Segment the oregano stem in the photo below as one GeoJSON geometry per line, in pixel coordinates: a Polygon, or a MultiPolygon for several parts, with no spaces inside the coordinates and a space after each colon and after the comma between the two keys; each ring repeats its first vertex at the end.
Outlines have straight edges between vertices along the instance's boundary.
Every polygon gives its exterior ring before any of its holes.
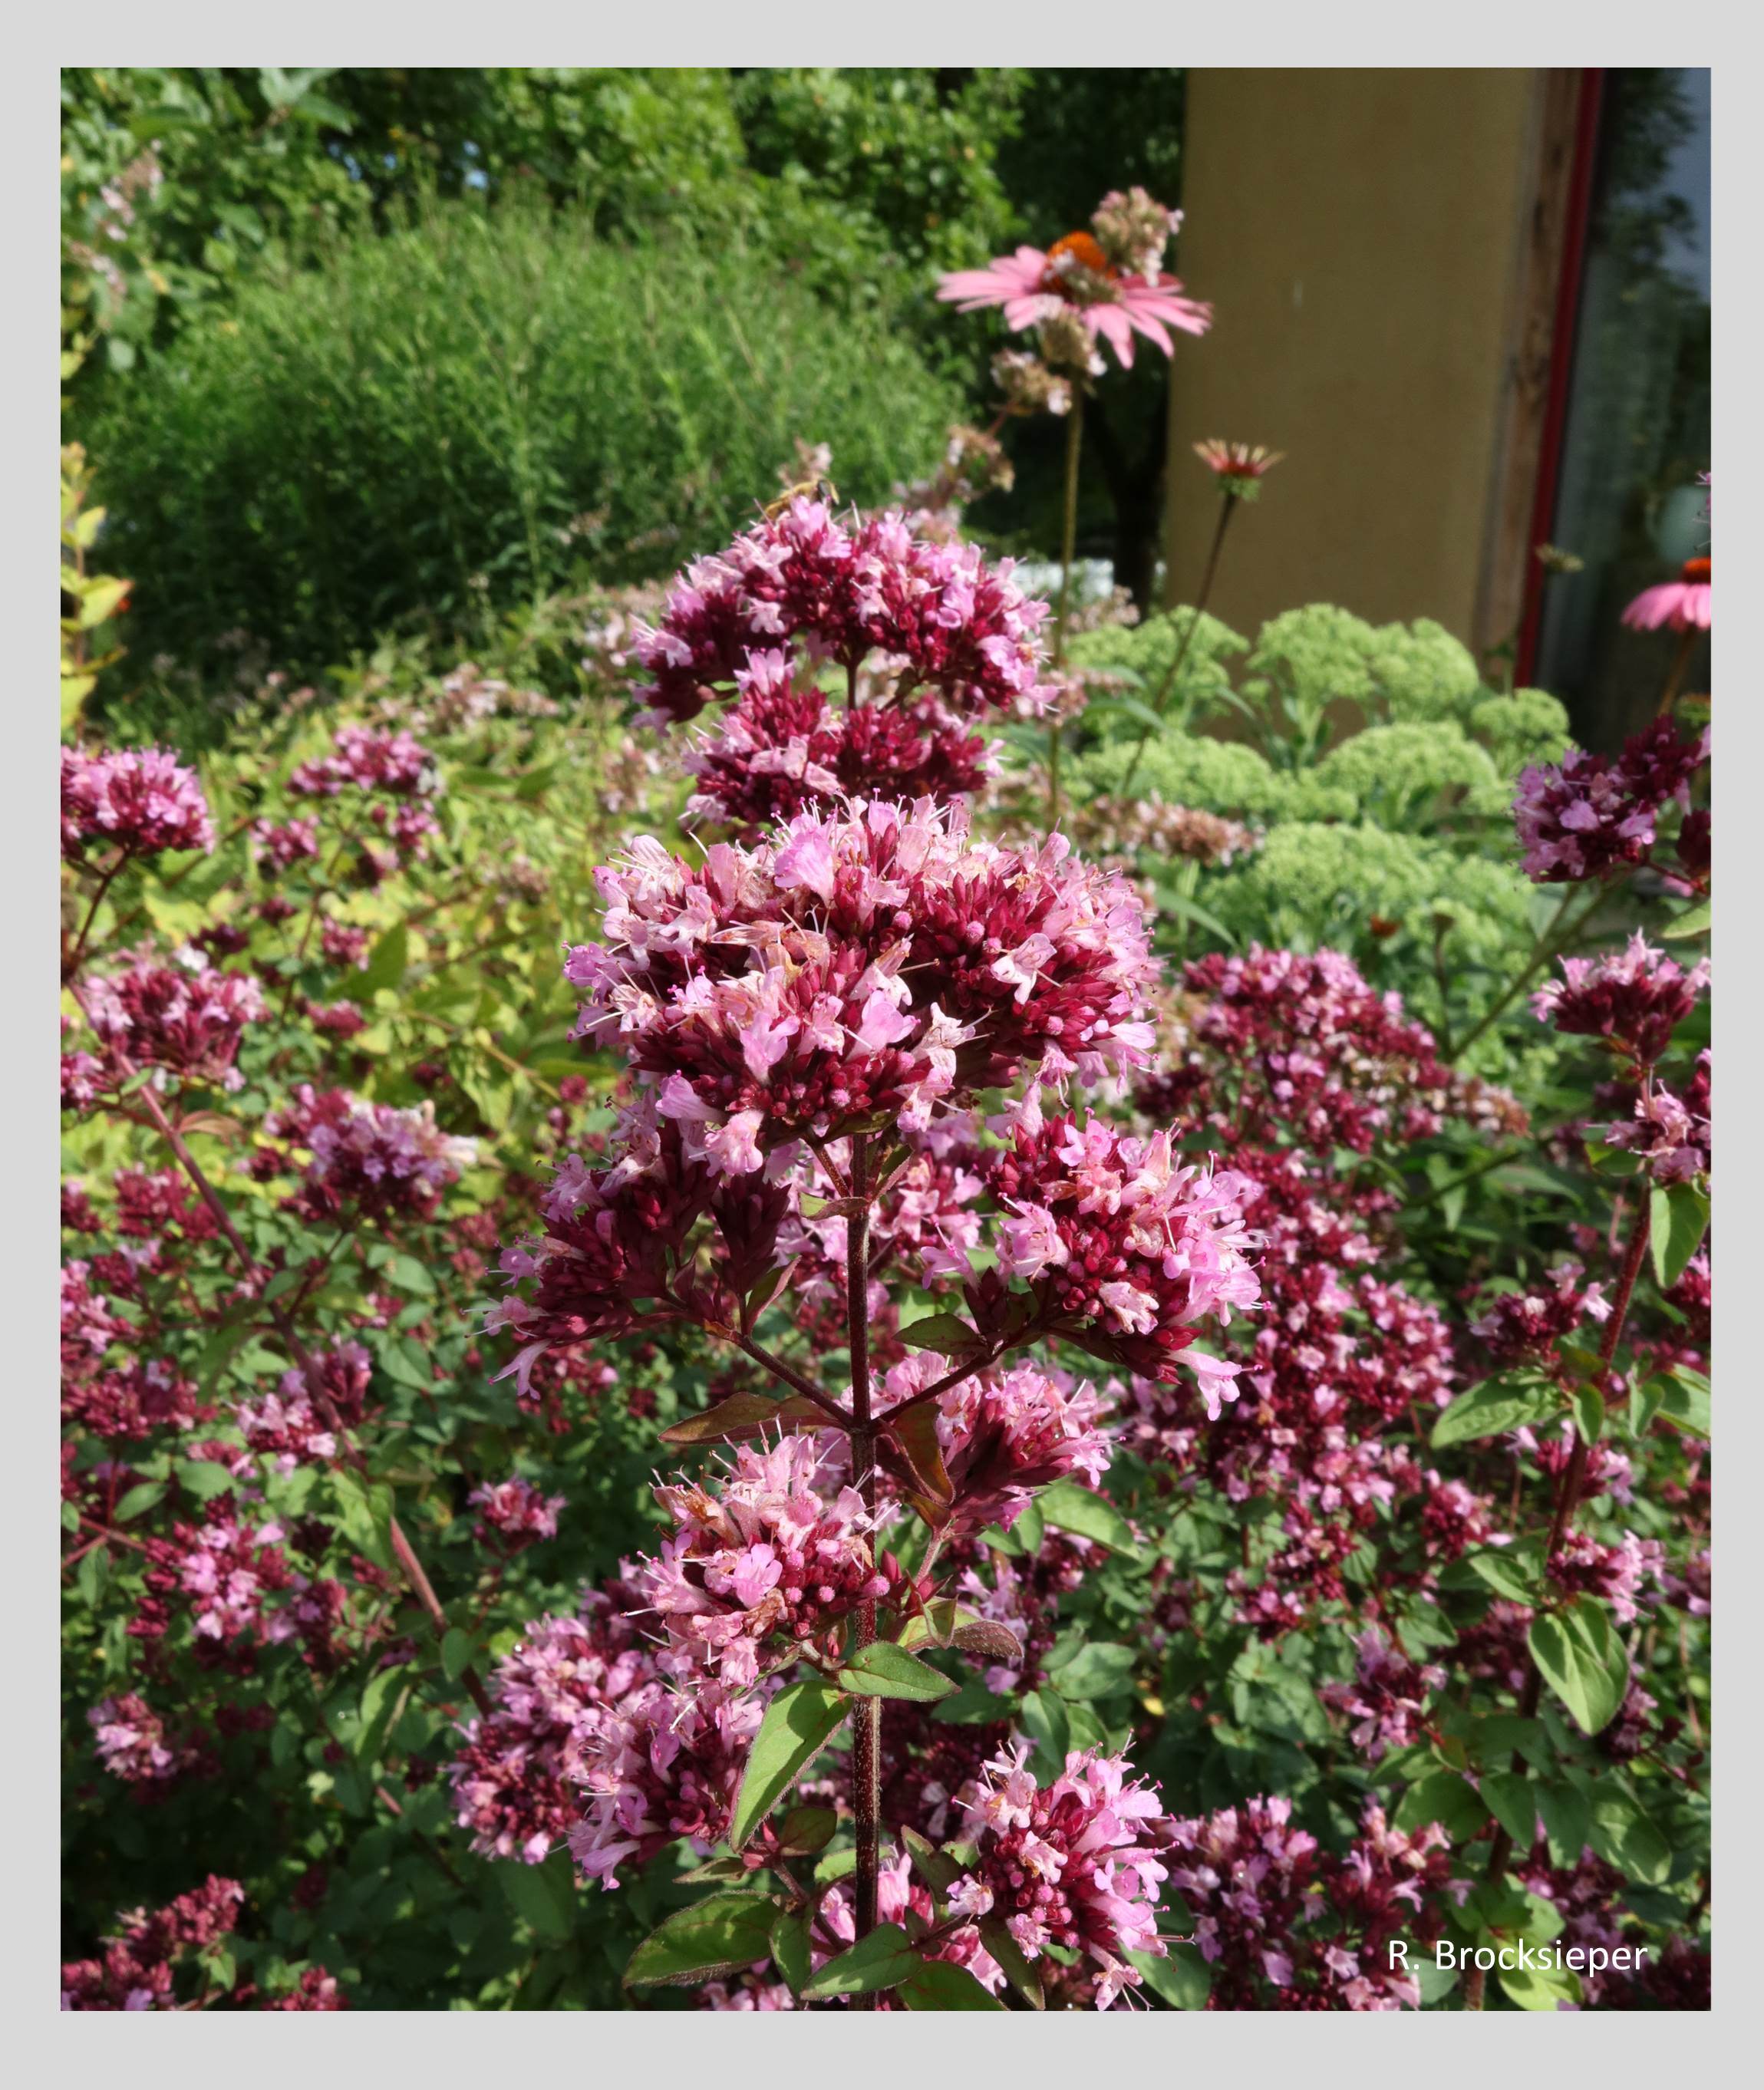
{"type": "MultiPolygon", "coordinates": [[[[873,1525],[877,1502],[876,1438],[873,1428],[868,1343],[868,1240],[871,1211],[869,1135],[859,1133],[852,1137],[851,1183],[854,1207],[846,1221],[847,1313],[852,1390],[853,1477],[872,1524],[869,1543],[872,1561],[876,1559],[876,1540],[873,1525]]],[[[880,1699],[867,1696],[857,1700],[853,1710],[852,1800],[856,1834],[855,1936],[860,1939],[873,1929],[877,1921],[880,1797],[880,1699]]],[[[853,1650],[871,1645],[876,1637],[877,1606],[873,1598],[859,1606],[854,1621],[853,1650]]],[[[854,1998],[854,2007],[875,2009],[873,1996],[854,1998]]]]}
{"type": "MultiPolygon", "coordinates": [[[[1650,1220],[1650,1201],[1641,1195],[1619,1275],[1617,1292],[1597,1352],[1602,1367],[1608,1369],[1614,1358],[1647,1247],[1650,1220]]],[[[1575,1425],[1570,1457],[1557,1491],[1544,1556],[1543,1572],[1547,1577],[1550,1563],[1560,1545],[1584,1485],[1590,1457],[1590,1443],[1575,1425]]],[[[1504,1877],[1514,1849],[1514,1838],[1505,1827],[1498,1824],[1485,1876],[1492,1882],[1504,1877]]],[[[1535,1718],[1541,1699],[1543,1676],[1533,1660],[1518,1704],[1519,1718],[1528,1721],[1535,1718]]],[[[1465,1975],[1465,2008],[1482,2010],[1486,1990],[1485,1971],[1472,1967],[1465,1975]]],[[[1511,1761],[1512,1772],[1522,1775],[1525,1766],[1522,1752],[1516,1750],[1511,1761]]]]}

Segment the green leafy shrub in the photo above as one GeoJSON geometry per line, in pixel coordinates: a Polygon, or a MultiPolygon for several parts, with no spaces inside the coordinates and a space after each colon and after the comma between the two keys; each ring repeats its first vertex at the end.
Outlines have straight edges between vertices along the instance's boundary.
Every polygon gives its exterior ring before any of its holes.
{"type": "Polygon", "coordinates": [[[1448,721],[1374,726],[1341,741],[1321,759],[1310,779],[1326,798],[1348,791],[1362,815],[1379,809],[1392,826],[1404,827],[1452,802],[1470,813],[1498,818],[1507,812],[1512,793],[1486,750],[1448,721]]]}
{"type": "MultiPolygon", "coordinates": [[[[1290,816],[1301,782],[1275,769],[1258,750],[1242,743],[1224,742],[1201,734],[1168,733],[1148,742],[1134,781],[1135,791],[1205,810],[1271,822],[1290,816]]],[[[1134,742],[1125,739],[1088,752],[1073,765],[1074,792],[1109,798],[1119,794],[1134,755],[1134,742]]],[[[1345,790],[1318,815],[1352,818],[1355,802],[1345,790]]],[[[1313,803],[1323,808],[1322,789],[1313,784],[1313,803]]]]}
{"type": "Polygon", "coordinates": [[[476,596],[501,603],[536,599],[586,567],[604,579],[646,578],[721,541],[745,518],[799,436],[833,445],[843,495],[875,502],[936,451],[956,402],[877,308],[841,316],[752,253],[602,244],[577,221],[462,206],[436,211],[396,235],[343,246],[325,269],[246,287],[225,327],[191,333],[113,402],[98,436],[118,553],[137,581],[136,656],[213,660],[222,636],[247,633],[295,670],[324,665],[401,619],[457,623],[476,596]]]}
{"type": "Polygon", "coordinates": [[[1473,706],[1469,716],[1470,728],[1487,743],[1503,772],[1512,776],[1529,764],[1560,762],[1570,741],[1567,711],[1555,698],[1540,690],[1521,689],[1504,696],[1488,695],[1473,706]]]}
{"type": "Polygon", "coordinates": [[[1377,946],[1381,924],[1396,922],[1431,946],[1435,914],[1452,918],[1446,944],[1455,960],[1491,963],[1517,955],[1530,940],[1531,886],[1508,862],[1465,855],[1448,843],[1392,832],[1376,824],[1290,820],[1275,826],[1256,855],[1220,874],[1208,890],[1208,904],[1237,935],[1308,950],[1330,945],[1362,957],[1377,946]]]}

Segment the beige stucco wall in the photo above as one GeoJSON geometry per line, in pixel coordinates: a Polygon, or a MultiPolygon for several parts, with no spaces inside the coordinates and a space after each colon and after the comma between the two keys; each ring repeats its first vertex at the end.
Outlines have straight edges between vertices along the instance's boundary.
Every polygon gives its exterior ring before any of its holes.
{"type": "Polygon", "coordinates": [[[1539,85],[1534,71],[1247,71],[1195,69],[1190,75],[1180,270],[1191,291],[1214,301],[1215,325],[1203,341],[1181,340],[1172,372],[1168,590],[1172,600],[1192,600],[1217,511],[1211,482],[1189,447],[1205,436],[1262,442],[1287,453],[1258,502],[1235,518],[1211,607],[1246,634],[1267,614],[1314,600],[1335,601],[1375,621],[1431,615],[1469,641],[1484,553],[1539,85]]]}

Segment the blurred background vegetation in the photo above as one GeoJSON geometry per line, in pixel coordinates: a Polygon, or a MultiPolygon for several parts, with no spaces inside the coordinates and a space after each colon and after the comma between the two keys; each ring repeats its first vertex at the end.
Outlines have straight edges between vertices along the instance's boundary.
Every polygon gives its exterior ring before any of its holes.
{"type": "MultiPolygon", "coordinates": [[[[72,68],[63,73],[64,332],[90,349],[69,380],[67,433],[85,444],[105,512],[104,564],[133,581],[127,653],[97,695],[157,664],[204,678],[233,671],[243,651],[305,676],[333,669],[389,629],[451,633],[573,587],[653,578],[719,542],[770,492],[797,437],[832,444],[841,495],[868,503],[928,467],[951,419],[986,411],[992,329],[953,327],[933,297],[937,272],[1082,226],[1105,189],[1138,180],[1172,202],[1179,191],[1182,75],[1178,70],[484,69],[72,68]]],[[[1116,385],[1090,431],[1098,462],[1080,540],[1146,599],[1157,552],[1164,445],[1165,368],[1159,359],[1116,385]]],[[[971,514],[975,532],[1002,548],[1046,553],[1057,540],[1060,429],[1016,428],[1017,484],[971,514]]]]}

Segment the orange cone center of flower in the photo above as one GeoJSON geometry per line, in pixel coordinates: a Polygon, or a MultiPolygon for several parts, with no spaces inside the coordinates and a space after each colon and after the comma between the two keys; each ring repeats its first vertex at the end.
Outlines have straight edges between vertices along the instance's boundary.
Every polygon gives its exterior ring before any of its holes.
{"type": "Polygon", "coordinates": [[[1092,233],[1081,230],[1065,234],[1050,248],[1041,286],[1043,290],[1057,292],[1065,287],[1065,281],[1056,265],[1060,257],[1069,255],[1086,271],[1106,279],[1113,279],[1116,273],[1092,233]]]}
{"type": "Polygon", "coordinates": [[[1711,580],[1711,559],[1707,557],[1698,557],[1684,561],[1680,578],[1684,583],[1710,584],[1711,580]]]}

